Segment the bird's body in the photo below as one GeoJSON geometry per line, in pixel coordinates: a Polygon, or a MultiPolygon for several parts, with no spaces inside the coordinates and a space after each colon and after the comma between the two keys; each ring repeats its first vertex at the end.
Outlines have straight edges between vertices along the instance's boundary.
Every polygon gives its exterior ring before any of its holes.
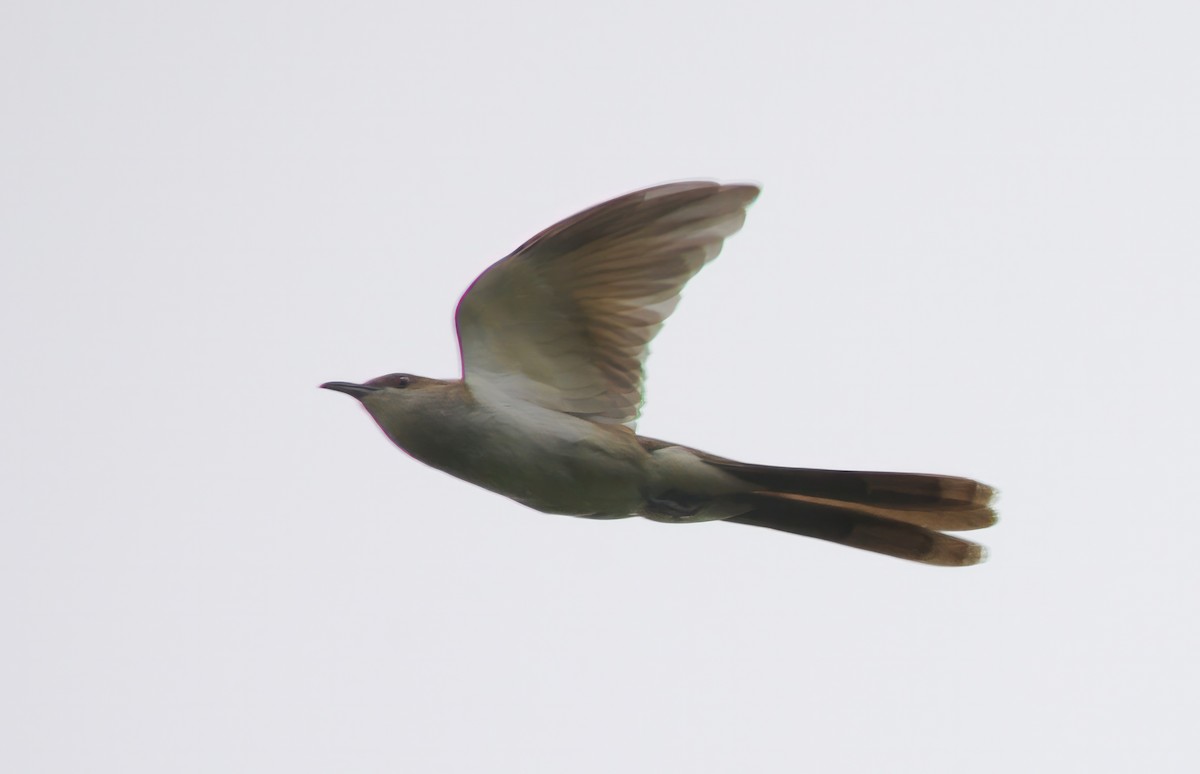
{"type": "Polygon", "coordinates": [[[676,304],[683,285],[720,251],[724,239],[737,231],[758,190],[752,186],[689,182],[644,189],[586,210],[547,229],[482,274],[463,297],[456,314],[465,376],[451,381],[395,373],[363,383],[332,382],[321,386],[356,396],[394,444],[426,464],[544,512],[592,518],[640,516],[667,522],[726,520],[792,532],[930,564],[972,565],[983,559],[982,547],[940,531],[983,528],[995,521],[990,487],[959,477],[771,467],[740,463],[676,444],[638,436],[633,428],[641,405],[643,366],[649,343],[676,304]]]}
{"type": "MultiPolygon", "coordinates": [[[[607,517],[631,515],[640,503],[637,482],[647,455],[628,432],[619,426],[597,424],[527,403],[504,402],[482,390],[469,390],[462,381],[456,380],[411,387],[412,404],[396,412],[381,411],[381,427],[391,440],[420,461],[544,512],[580,516],[607,517]]],[[[388,394],[367,397],[364,401],[388,401],[388,394]]]]}
{"type": "MultiPolygon", "coordinates": [[[[435,380],[407,375],[411,382],[404,392],[405,406],[389,412],[387,402],[395,399],[395,393],[381,390],[362,399],[388,437],[413,457],[429,465],[544,512],[592,518],[619,518],[637,515],[658,516],[653,505],[665,492],[682,491],[708,495],[748,489],[745,484],[676,446],[650,451],[636,434],[623,425],[600,424],[524,402],[512,401],[485,388],[472,390],[461,380],[435,380]]],[[[707,520],[681,516],[677,520],[707,520]]]]}

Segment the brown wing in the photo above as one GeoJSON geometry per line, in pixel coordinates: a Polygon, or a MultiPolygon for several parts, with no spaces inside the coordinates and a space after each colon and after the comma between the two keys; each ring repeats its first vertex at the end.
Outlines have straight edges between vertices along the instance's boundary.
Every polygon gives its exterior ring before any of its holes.
{"type": "Polygon", "coordinates": [[[456,318],[466,384],[473,389],[499,390],[505,396],[605,423],[634,425],[642,402],[643,367],[649,343],[673,309],[686,282],[719,253],[725,239],[741,228],[747,208],[760,192],[756,186],[694,181],[652,187],[605,202],[551,226],[482,273],[459,302],[456,318]]]}

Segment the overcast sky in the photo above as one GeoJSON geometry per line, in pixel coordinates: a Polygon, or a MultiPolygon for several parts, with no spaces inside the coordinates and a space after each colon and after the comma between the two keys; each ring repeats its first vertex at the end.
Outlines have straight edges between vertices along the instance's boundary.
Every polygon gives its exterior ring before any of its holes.
{"type": "Polygon", "coordinates": [[[822,772],[1195,771],[1200,700],[1197,544],[1200,236],[1200,61],[1195,4],[1035,2],[345,2],[9,2],[0,11],[0,398],[0,769],[15,772],[822,772]],[[357,404],[316,385],[397,371],[456,377],[453,304],[479,271],[558,218],[637,187],[695,177],[763,184],[744,229],[691,285],[653,350],[641,432],[754,463],[965,474],[1000,488],[1001,524],[981,534],[992,560],[970,569],[932,568],[752,527],[591,521],[541,514],[422,466],[391,446],[357,404]]]}

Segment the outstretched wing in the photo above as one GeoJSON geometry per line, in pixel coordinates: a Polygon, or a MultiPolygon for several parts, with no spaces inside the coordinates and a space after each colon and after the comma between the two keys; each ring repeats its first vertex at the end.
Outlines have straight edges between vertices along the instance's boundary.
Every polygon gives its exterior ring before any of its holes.
{"type": "Polygon", "coordinates": [[[485,271],[462,297],[455,315],[463,364],[463,377],[469,387],[487,387],[516,399],[604,423],[634,425],[642,402],[643,367],[649,343],[675,307],[684,284],[720,252],[724,240],[742,227],[746,210],[760,192],[756,186],[693,181],[651,187],[602,203],[549,227],[485,271]]]}

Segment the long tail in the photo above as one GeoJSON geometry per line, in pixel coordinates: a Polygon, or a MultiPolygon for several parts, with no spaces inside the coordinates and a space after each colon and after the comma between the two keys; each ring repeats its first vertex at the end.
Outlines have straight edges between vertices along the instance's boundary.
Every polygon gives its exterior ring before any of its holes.
{"type": "Polygon", "coordinates": [[[785,468],[753,465],[706,456],[706,462],[763,489],[739,496],[751,509],[726,520],[794,533],[914,561],[943,566],[964,566],[979,563],[987,557],[981,545],[940,532],[985,528],[996,522],[996,515],[990,504],[996,492],[990,487],[969,479],[949,476],[785,468]]]}
{"type": "Polygon", "coordinates": [[[962,477],[908,473],[844,471],[766,466],[743,463],[660,440],[639,436],[637,441],[652,454],[675,446],[746,483],[748,491],[718,495],[717,499],[735,516],[723,517],[725,521],[764,527],[824,540],[926,564],[946,566],[969,566],[986,560],[986,550],[978,544],[942,532],[980,529],[993,525],[998,518],[991,505],[996,493],[993,487],[962,477]]]}
{"type": "Polygon", "coordinates": [[[742,496],[753,507],[747,512],[731,517],[726,521],[769,528],[820,539],[913,561],[942,566],[968,566],[984,561],[987,552],[979,544],[906,522],[873,515],[864,509],[857,509],[850,503],[818,504],[785,495],[766,493],[753,493],[742,496]]]}

